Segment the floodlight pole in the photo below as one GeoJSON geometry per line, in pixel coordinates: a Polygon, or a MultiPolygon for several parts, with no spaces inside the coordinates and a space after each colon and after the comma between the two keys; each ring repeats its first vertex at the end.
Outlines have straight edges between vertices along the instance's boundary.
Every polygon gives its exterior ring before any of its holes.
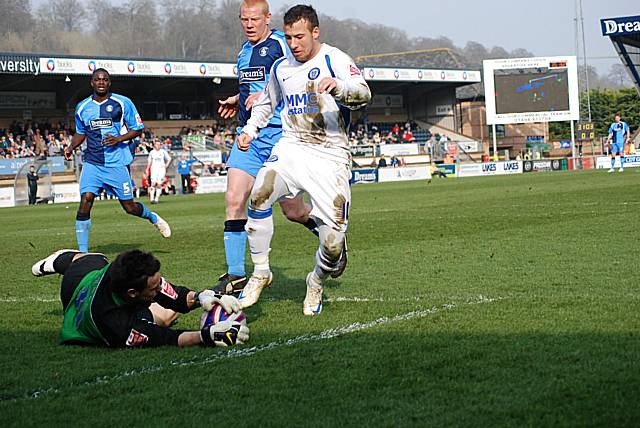
{"type": "Polygon", "coordinates": [[[497,159],[497,144],[496,127],[495,123],[493,124],[492,125],[492,131],[493,141],[493,145],[494,155],[493,153],[494,159],[498,160],[497,159]]]}
{"type": "Polygon", "coordinates": [[[572,155],[574,167],[575,170],[576,168],[576,153],[575,136],[575,132],[574,121],[570,119],[571,129],[571,137],[572,155]]]}

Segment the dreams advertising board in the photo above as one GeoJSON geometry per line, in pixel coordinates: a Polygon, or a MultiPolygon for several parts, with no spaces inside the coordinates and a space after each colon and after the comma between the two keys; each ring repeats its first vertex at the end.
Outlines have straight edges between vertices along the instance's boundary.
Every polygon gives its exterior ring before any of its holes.
{"type": "Polygon", "coordinates": [[[486,105],[487,124],[503,124],[579,120],[579,111],[577,65],[576,56],[564,56],[560,57],[549,57],[487,60],[483,61],[486,105]]]}

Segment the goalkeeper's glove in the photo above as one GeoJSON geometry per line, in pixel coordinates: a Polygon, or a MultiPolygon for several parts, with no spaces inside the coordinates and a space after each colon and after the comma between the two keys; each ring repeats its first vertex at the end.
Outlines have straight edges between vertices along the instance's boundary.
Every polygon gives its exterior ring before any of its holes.
{"type": "Polygon", "coordinates": [[[224,310],[228,314],[240,312],[242,309],[242,305],[237,298],[230,295],[225,295],[206,289],[196,294],[195,299],[205,311],[211,311],[215,303],[220,304],[224,310]]]}
{"type": "Polygon", "coordinates": [[[201,339],[204,345],[208,346],[225,347],[233,346],[237,344],[241,345],[247,342],[249,338],[249,329],[246,325],[236,322],[225,321],[205,327],[201,331],[201,339]]]}

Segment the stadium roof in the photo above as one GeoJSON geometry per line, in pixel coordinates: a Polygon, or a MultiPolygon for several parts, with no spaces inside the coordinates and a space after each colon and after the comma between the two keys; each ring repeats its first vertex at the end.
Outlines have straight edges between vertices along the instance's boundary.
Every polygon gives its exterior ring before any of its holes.
{"type": "MultiPolygon", "coordinates": [[[[237,69],[235,63],[216,62],[178,61],[162,59],[118,58],[63,55],[51,55],[24,53],[0,53],[0,73],[42,75],[89,75],[97,68],[104,68],[114,75],[138,77],[219,78],[237,78],[237,69]]],[[[480,70],[466,69],[451,62],[437,62],[443,67],[421,68],[420,61],[416,60],[404,66],[389,57],[384,61],[376,61],[375,66],[369,62],[362,63],[356,60],[366,80],[374,81],[423,82],[470,84],[482,81],[480,70]]],[[[430,66],[436,63],[424,61],[430,66]]],[[[445,55],[451,57],[451,53],[445,55]]]]}
{"type": "Polygon", "coordinates": [[[601,20],[602,35],[610,38],[622,62],[625,66],[639,94],[640,94],[640,16],[628,16],[630,17],[607,18],[601,20]]]}

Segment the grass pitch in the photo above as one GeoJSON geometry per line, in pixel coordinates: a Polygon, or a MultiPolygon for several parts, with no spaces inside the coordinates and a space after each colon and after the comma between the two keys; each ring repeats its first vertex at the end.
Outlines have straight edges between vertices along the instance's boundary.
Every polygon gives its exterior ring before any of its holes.
{"type": "MultiPolygon", "coordinates": [[[[1,209],[2,230],[0,305],[0,418],[3,426],[184,426],[230,424],[242,426],[557,426],[638,426],[640,422],[640,333],[637,224],[640,205],[640,172],[630,169],[622,175],[596,171],[459,179],[354,186],[349,238],[350,262],[344,277],[327,282],[323,314],[313,319],[302,316],[305,274],[312,268],[317,239],[304,229],[276,214],[276,233],[271,254],[275,283],[247,313],[251,330],[250,345],[230,350],[197,348],[187,349],[111,350],[60,346],[56,343],[62,314],[58,296],[59,277],[33,278],[30,273],[31,263],[57,249],[75,246],[74,221],[77,204],[1,209]]],[[[156,210],[172,225],[173,236],[166,241],[146,222],[126,215],[115,201],[95,202],[90,248],[112,256],[133,246],[152,251],[161,259],[164,277],[195,289],[211,285],[225,267],[222,240],[224,204],[222,195],[164,197],[156,210]]],[[[180,319],[177,328],[196,329],[199,315],[195,312],[180,319]]]]}

